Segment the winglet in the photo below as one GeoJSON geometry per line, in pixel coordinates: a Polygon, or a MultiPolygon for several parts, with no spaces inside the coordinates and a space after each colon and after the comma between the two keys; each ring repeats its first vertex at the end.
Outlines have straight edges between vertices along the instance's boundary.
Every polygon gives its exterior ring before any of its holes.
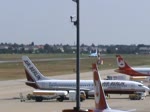
{"type": "Polygon", "coordinates": [[[92,66],[93,70],[93,78],[94,82],[95,96],[95,103],[96,109],[101,110],[103,110],[109,108],[108,104],[107,104],[104,92],[102,85],[100,76],[98,72],[97,64],[93,64],[92,66]]]}

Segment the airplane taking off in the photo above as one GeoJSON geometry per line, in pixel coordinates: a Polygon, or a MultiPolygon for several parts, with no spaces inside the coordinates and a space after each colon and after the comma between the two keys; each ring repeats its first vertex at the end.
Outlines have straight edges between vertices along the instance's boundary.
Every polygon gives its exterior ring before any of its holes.
{"type": "Polygon", "coordinates": [[[99,57],[97,56],[101,54],[98,54],[97,50],[97,48],[95,52],[96,53],[90,53],[89,57],[99,57]]]}
{"type": "Polygon", "coordinates": [[[94,83],[94,87],[95,93],[94,91],[95,101],[95,109],[88,109],[88,112],[128,112],[135,111],[135,108],[134,110],[124,111],[111,109],[107,103],[105,96],[104,89],[103,89],[101,80],[100,75],[98,71],[97,66],[98,65],[94,64],[92,65],[93,71],[93,77],[94,83]]]}
{"type": "MultiPolygon", "coordinates": [[[[26,85],[30,86],[36,89],[47,90],[65,90],[67,91],[72,90],[76,90],[76,80],[64,80],[50,79],[42,75],[39,71],[27,56],[22,56],[23,64],[25,68],[25,71],[27,79],[26,85]]],[[[113,80],[102,80],[102,85],[103,83],[104,90],[106,94],[131,94],[137,92],[146,92],[144,91],[149,90],[149,88],[145,86],[141,83],[133,81],[114,80],[113,80]]],[[[94,96],[94,89],[93,80],[80,80],[80,90],[85,92],[88,99],[89,96],[94,96]]]]}
{"type": "Polygon", "coordinates": [[[129,66],[120,55],[116,55],[117,60],[117,64],[119,68],[114,71],[116,72],[126,74],[132,76],[150,76],[150,68],[134,68],[129,66]]]}

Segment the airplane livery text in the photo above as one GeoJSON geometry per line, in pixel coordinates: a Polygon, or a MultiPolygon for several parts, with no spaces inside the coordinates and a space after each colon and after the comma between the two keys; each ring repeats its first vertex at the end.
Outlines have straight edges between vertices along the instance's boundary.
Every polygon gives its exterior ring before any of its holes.
{"type": "Polygon", "coordinates": [[[24,60],[24,61],[31,71],[38,80],[40,79],[40,75],[38,73],[34,68],[34,67],[31,66],[30,68],[30,64],[31,65],[27,60],[24,60]]]}
{"type": "Polygon", "coordinates": [[[126,86],[124,82],[104,82],[103,81],[102,86],[107,87],[111,87],[109,86],[116,87],[127,87],[127,84],[126,86]]]}

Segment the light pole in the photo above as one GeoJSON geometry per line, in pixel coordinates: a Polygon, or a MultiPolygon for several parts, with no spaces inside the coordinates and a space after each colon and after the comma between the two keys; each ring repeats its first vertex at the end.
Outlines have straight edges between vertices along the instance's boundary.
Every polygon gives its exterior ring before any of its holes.
{"type": "Polygon", "coordinates": [[[81,0],[71,0],[76,3],[76,21],[73,21],[73,17],[71,16],[70,15],[71,22],[73,22],[76,27],[76,36],[77,34],[76,43],[76,49],[77,47],[76,54],[76,107],[73,108],[77,111],[81,110],[80,109],[80,16],[79,18],[80,14],[79,10],[80,6],[79,8],[79,1],[81,0]]]}

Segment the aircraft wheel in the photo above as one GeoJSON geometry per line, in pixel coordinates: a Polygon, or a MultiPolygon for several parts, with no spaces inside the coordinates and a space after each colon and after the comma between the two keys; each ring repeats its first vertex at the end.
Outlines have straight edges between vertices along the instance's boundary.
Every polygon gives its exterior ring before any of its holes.
{"type": "Polygon", "coordinates": [[[41,97],[36,97],[35,100],[37,102],[42,102],[43,100],[43,98],[41,97]]]}
{"type": "Polygon", "coordinates": [[[64,98],[65,97],[60,96],[62,97],[56,99],[60,102],[63,102],[64,98]]]}

